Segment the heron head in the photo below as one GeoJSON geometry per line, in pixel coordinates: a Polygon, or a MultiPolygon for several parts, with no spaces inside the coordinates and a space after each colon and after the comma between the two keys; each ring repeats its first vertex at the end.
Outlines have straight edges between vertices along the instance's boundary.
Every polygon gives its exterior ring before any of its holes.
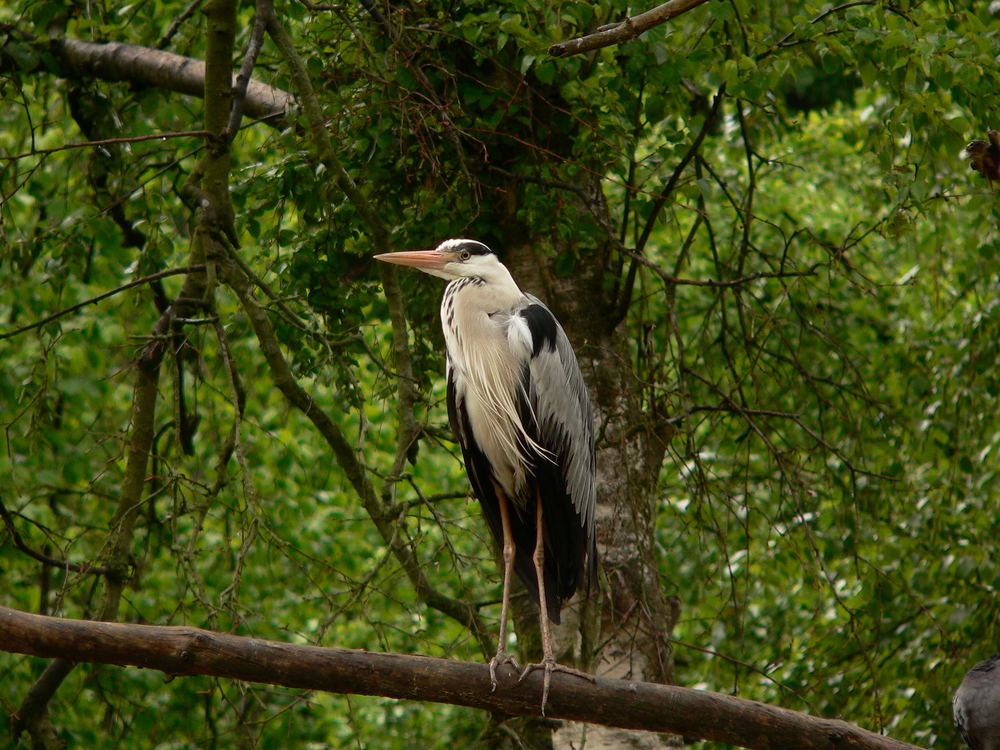
{"type": "Polygon", "coordinates": [[[476,277],[488,280],[502,267],[494,253],[483,243],[468,239],[450,239],[440,243],[434,250],[404,251],[374,255],[376,259],[386,262],[413,267],[432,275],[449,280],[453,280],[465,277],[476,277]]]}

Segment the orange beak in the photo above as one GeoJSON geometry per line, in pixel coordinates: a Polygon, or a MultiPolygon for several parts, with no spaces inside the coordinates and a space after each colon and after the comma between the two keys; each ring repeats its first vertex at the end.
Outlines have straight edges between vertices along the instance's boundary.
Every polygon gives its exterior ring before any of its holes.
{"type": "Polygon", "coordinates": [[[373,256],[380,261],[423,269],[434,270],[440,270],[451,260],[447,255],[435,250],[419,250],[417,251],[404,251],[380,254],[373,256]]]}

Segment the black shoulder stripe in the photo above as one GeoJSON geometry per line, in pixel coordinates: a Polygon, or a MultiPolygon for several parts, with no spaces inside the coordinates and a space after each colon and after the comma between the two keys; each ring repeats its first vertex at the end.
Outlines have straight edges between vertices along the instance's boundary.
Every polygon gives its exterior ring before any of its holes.
{"type": "Polygon", "coordinates": [[[557,323],[551,312],[541,304],[531,304],[521,310],[519,314],[526,322],[532,337],[533,347],[532,356],[538,356],[543,346],[547,346],[549,350],[554,350],[556,345],[557,323]]]}

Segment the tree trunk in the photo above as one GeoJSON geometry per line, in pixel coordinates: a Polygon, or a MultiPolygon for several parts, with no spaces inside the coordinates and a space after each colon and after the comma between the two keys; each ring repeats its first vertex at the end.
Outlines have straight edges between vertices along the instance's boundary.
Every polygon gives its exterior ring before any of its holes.
{"type": "MultiPolygon", "coordinates": [[[[615,302],[610,296],[603,259],[608,257],[608,248],[552,247],[549,238],[533,237],[500,249],[519,286],[543,299],[562,323],[576,351],[594,406],[596,419],[598,490],[597,531],[600,562],[600,594],[588,600],[578,595],[565,611],[563,624],[555,629],[557,657],[561,663],[577,664],[596,675],[669,684],[673,682],[673,661],[669,638],[680,611],[675,599],[668,598],[659,580],[653,530],[656,513],[655,487],[670,433],[643,410],[623,322],[613,322],[615,302]],[[554,257],[570,251],[578,258],[573,274],[555,275],[554,257]]],[[[553,733],[554,748],[587,747],[614,748],[649,748],[679,745],[679,738],[591,725],[567,724],[553,733]]],[[[581,204],[566,207],[587,217],[587,209],[581,204]]]]}

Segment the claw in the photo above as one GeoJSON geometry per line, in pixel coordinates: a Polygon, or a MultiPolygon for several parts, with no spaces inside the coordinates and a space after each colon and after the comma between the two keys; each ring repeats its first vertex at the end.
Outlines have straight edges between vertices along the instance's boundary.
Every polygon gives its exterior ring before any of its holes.
{"type": "Polygon", "coordinates": [[[520,684],[531,671],[540,668],[544,669],[541,708],[541,715],[544,717],[550,685],[552,671],[557,664],[553,661],[545,660],[541,663],[527,664],[518,679],[517,684],[520,684]]]}
{"type": "Polygon", "coordinates": [[[517,684],[521,683],[529,673],[537,669],[544,669],[541,708],[541,714],[545,717],[545,709],[547,704],[552,672],[557,671],[568,674],[596,683],[595,676],[574,668],[557,663],[554,659],[543,659],[542,662],[529,664],[525,666],[518,679],[517,684]]]}
{"type": "Polygon", "coordinates": [[[491,692],[495,692],[498,684],[496,673],[497,668],[506,664],[511,666],[515,671],[519,671],[521,667],[513,656],[506,652],[506,649],[501,648],[488,664],[491,682],[491,692]]]}

